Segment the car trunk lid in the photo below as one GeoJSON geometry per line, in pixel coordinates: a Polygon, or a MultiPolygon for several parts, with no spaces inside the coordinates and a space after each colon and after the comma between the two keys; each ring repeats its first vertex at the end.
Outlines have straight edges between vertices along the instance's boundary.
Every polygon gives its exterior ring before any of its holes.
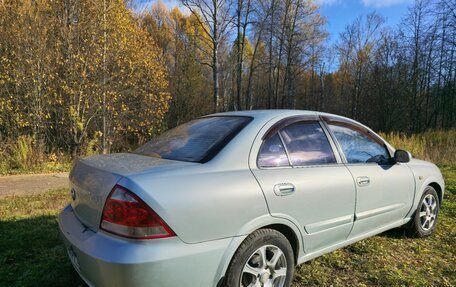
{"type": "Polygon", "coordinates": [[[105,202],[112,189],[121,178],[129,175],[153,170],[158,172],[163,170],[172,169],[186,165],[191,165],[192,163],[181,162],[127,153],[102,155],[78,160],[75,164],[70,174],[70,184],[72,199],[71,205],[78,219],[86,226],[94,231],[98,230],[105,202]]]}

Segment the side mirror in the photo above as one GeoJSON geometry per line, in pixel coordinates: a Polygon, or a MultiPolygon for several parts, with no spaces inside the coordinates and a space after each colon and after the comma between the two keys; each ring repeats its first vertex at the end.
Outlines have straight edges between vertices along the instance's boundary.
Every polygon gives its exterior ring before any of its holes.
{"type": "Polygon", "coordinates": [[[394,154],[394,160],[399,163],[406,163],[410,161],[412,157],[412,155],[407,151],[399,149],[397,149],[394,154]]]}

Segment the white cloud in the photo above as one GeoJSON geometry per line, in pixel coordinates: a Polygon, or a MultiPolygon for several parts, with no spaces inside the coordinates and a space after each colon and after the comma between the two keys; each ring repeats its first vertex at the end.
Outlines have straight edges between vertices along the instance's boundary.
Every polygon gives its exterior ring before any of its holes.
{"type": "Polygon", "coordinates": [[[411,0],[361,0],[362,3],[366,6],[377,7],[375,8],[383,7],[387,7],[399,4],[407,3],[411,3],[413,1],[411,0]]]}

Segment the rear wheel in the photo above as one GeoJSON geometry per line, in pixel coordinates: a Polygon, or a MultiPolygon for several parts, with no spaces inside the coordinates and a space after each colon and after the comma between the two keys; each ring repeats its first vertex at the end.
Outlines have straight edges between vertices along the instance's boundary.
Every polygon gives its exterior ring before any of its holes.
{"type": "Polygon", "coordinates": [[[288,287],[291,283],[294,270],[294,259],[292,247],[286,237],[281,233],[272,229],[260,229],[248,236],[236,252],[229,266],[224,284],[224,286],[235,287],[288,287]]]}
{"type": "Polygon", "coordinates": [[[439,198],[437,193],[432,186],[427,186],[421,198],[410,225],[408,226],[407,230],[408,236],[419,237],[424,237],[428,236],[433,233],[435,229],[437,221],[439,210],[439,198]]]}

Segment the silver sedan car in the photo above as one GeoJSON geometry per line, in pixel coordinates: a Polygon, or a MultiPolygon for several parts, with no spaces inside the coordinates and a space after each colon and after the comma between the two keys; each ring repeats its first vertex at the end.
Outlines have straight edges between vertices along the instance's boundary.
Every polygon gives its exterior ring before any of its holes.
{"type": "Polygon", "coordinates": [[[77,160],[70,174],[71,203],[59,215],[59,226],[72,265],[89,286],[226,286],[231,287],[274,286],[290,286],[296,265],[355,242],[393,228],[404,226],[409,234],[420,237],[427,236],[434,231],[444,192],[444,182],[440,171],[434,164],[412,158],[408,152],[395,149],[369,128],[350,119],[330,114],[307,111],[268,110],[222,113],[206,116],[169,130],[131,153],[103,155],[77,160]]]}

